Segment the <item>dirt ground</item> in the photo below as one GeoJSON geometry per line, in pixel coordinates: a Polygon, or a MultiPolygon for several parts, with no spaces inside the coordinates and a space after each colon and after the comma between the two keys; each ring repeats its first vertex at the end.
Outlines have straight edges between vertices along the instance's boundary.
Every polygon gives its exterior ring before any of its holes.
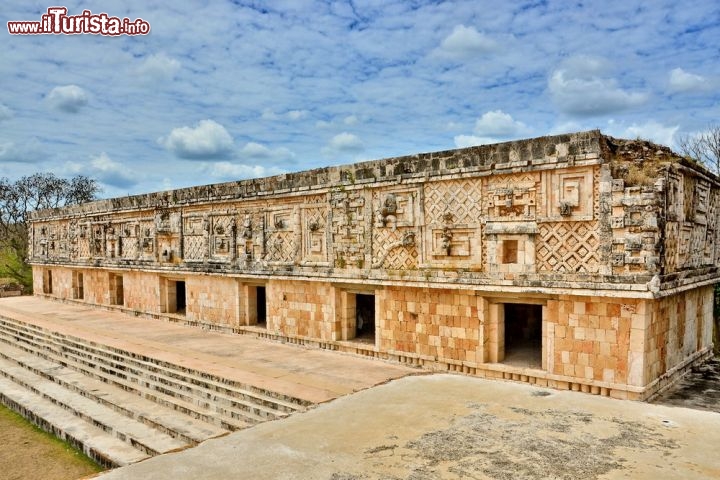
{"type": "Polygon", "coordinates": [[[23,480],[32,479],[55,480],[75,480],[103,470],[86,457],[62,442],[39,430],[11,411],[0,405],[0,470],[0,480],[23,480]]]}

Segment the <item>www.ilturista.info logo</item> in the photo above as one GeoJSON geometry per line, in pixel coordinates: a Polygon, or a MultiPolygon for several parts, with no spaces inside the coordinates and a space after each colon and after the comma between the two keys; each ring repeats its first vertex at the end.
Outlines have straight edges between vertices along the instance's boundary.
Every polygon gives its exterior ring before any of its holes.
{"type": "Polygon", "coordinates": [[[109,16],[105,13],[94,14],[89,10],[85,10],[79,15],[67,15],[67,7],[51,7],[47,9],[47,14],[43,14],[40,21],[7,21],[8,33],[16,35],[63,34],[90,34],[116,36],[121,35],[147,35],[150,31],[150,24],[140,18],[133,20],[109,16]]]}

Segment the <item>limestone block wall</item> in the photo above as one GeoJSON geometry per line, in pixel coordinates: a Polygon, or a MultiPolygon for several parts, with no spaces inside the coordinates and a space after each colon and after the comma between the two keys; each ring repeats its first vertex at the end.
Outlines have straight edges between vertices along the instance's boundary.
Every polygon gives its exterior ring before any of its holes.
{"type": "Polygon", "coordinates": [[[240,323],[241,311],[241,298],[240,289],[241,285],[236,278],[202,276],[198,275],[189,275],[181,278],[185,281],[186,289],[186,310],[185,314],[188,319],[213,323],[230,326],[236,326],[240,323]]]}
{"type": "Polygon", "coordinates": [[[272,332],[288,336],[295,336],[308,337],[321,340],[334,340],[337,333],[337,326],[334,305],[335,291],[331,284],[323,282],[305,282],[281,280],[270,280],[266,285],[268,310],[267,329],[272,332]]]}
{"type": "Polygon", "coordinates": [[[653,302],[650,319],[646,318],[647,339],[645,354],[647,360],[646,369],[646,377],[648,381],[654,380],[672,368],[683,363],[699,352],[712,346],[713,312],[714,290],[712,286],[707,286],[663,298],[653,302]]]}
{"type": "Polygon", "coordinates": [[[472,292],[449,289],[432,289],[389,287],[379,292],[378,312],[379,348],[383,351],[390,351],[411,353],[434,359],[446,359],[474,363],[483,361],[478,355],[480,335],[480,325],[478,313],[478,297],[472,292]]]}
{"type": "Polygon", "coordinates": [[[602,382],[643,386],[643,354],[645,350],[645,336],[644,323],[647,308],[644,300],[583,297],[563,295],[556,300],[547,300],[547,331],[546,342],[548,354],[547,370],[555,374],[602,382]],[[634,321],[637,328],[633,328],[634,321]]]}

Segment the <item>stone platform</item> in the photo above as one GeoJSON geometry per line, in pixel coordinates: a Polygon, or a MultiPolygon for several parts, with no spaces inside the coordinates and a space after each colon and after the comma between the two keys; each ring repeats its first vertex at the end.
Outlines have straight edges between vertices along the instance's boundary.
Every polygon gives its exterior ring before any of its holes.
{"type": "Polygon", "coordinates": [[[407,377],[330,402],[309,411],[208,441],[194,449],[158,457],[100,475],[101,480],[128,480],[133,479],[172,480],[244,478],[282,480],[298,479],[347,480],[396,479],[629,479],[720,479],[720,460],[715,449],[720,442],[720,414],[547,389],[515,383],[499,382],[458,375],[438,374],[407,377]]]}
{"type": "Polygon", "coordinates": [[[418,370],[384,362],[249,337],[200,330],[158,320],[134,317],[126,314],[32,297],[14,297],[0,300],[0,400],[42,427],[73,443],[99,462],[108,466],[128,465],[152,456],[194,446],[207,440],[269,420],[278,419],[320,403],[413,373],[418,370]]]}

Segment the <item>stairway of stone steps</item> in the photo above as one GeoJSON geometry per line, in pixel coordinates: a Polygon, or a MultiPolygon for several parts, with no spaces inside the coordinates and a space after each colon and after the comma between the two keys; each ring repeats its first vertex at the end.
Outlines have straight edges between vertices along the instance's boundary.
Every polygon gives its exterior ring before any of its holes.
{"type": "Polygon", "coordinates": [[[108,466],[118,466],[136,462],[151,456],[189,447],[205,440],[264,421],[283,417],[308,406],[308,402],[165,362],[112,347],[53,332],[22,321],[0,317],[0,400],[37,424],[74,444],[101,464],[108,466]]]}

